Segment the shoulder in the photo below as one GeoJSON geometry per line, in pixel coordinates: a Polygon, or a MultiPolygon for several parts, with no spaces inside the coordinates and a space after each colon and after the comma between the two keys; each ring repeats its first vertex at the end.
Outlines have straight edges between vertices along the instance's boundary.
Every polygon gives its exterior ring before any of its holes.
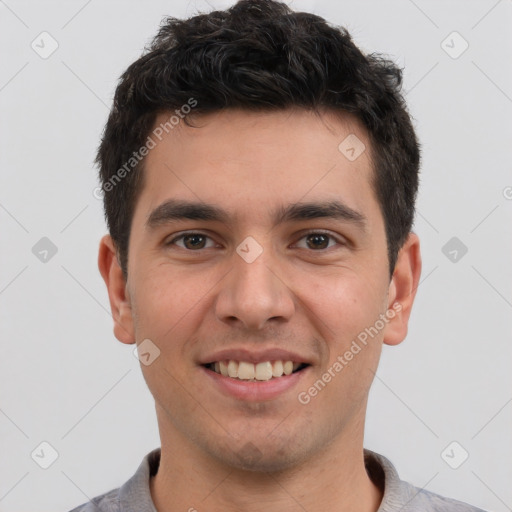
{"type": "Polygon", "coordinates": [[[383,456],[369,450],[365,450],[365,463],[367,471],[372,481],[383,490],[383,499],[377,512],[394,512],[398,511],[405,512],[486,512],[481,509],[453,499],[444,497],[413,485],[400,479],[396,470],[391,462],[383,456]]]}
{"type": "Polygon", "coordinates": [[[70,511],[72,512],[156,512],[151,496],[150,485],[150,478],[157,473],[160,460],[160,448],[157,448],[145,456],[134,475],[126,482],[122,486],[98,496],[70,511]]]}
{"type": "Polygon", "coordinates": [[[110,491],[94,498],[88,502],[81,505],[77,507],[69,512],[120,512],[119,488],[110,491]]]}
{"type": "Polygon", "coordinates": [[[410,502],[403,510],[403,512],[429,511],[430,512],[486,512],[481,509],[460,501],[445,497],[439,495],[425,490],[417,488],[409,484],[403,483],[409,487],[412,498],[410,502]]]}

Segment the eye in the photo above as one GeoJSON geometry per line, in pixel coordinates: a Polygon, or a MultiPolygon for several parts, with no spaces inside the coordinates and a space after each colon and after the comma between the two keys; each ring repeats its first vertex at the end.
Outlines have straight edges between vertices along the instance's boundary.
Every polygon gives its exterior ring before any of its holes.
{"type": "Polygon", "coordinates": [[[211,248],[216,246],[215,242],[209,237],[201,233],[196,233],[190,232],[179,235],[170,241],[165,245],[177,245],[177,246],[187,250],[192,250],[192,251],[200,249],[211,248]]]}
{"type": "Polygon", "coordinates": [[[311,232],[302,237],[296,245],[297,247],[302,248],[316,250],[324,250],[334,246],[334,245],[342,243],[333,236],[327,233],[321,232],[311,232]]]}

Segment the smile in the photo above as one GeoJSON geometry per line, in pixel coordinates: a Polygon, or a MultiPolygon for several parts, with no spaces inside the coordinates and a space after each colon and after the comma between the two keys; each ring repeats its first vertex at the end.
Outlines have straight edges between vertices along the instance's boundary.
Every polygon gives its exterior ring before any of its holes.
{"type": "Polygon", "coordinates": [[[244,361],[227,360],[212,362],[204,365],[206,368],[225,377],[229,377],[233,379],[247,381],[268,381],[272,379],[288,376],[299,371],[309,366],[308,364],[295,362],[289,360],[285,361],[280,360],[259,362],[255,364],[244,361]]]}

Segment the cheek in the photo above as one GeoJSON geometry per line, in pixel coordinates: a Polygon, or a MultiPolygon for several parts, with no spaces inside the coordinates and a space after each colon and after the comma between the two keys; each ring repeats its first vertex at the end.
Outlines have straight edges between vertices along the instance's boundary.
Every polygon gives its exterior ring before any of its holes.
{"type": "Polygon", "coordinates": [[[137,276],[135,292],[137,298],[136,317],[136,327],[137,339],[148,338],[165,343],[166,350],[173,347],[178,349],[179,343],[169,343],[169,340],[186,340],[200,323],[200,319],[205,313],[216,279],[206,273],[196,272],[165,263],[148,270],[143,275],[137,276]]]}
{"type": "Polygon", "coordinates": [[[386,283],[379,284],[378,279],[348,271],[336,273],[337,275],[323,281],[321,286],[317,283],[309,294],[314,300],[309,303],[312,314],[311,320],[325,341],[325,355],[322,362],[321,379],[332,383],[321,396],[334,407],[341,401],[355,405],[366,397],[379,361],[381,351],[383,330],[378,328],[377,333],[373,328],[385,309],[386,283]]]}
{"type": "Polygon", "coordinates": [[[311,280],[306,288],[307,302],[311,309],[313,317],[317,319],[315,323],[325,335],[325,339],[331,342],[331,345],[338,345],[342,348],[362,331],[374,324],[383,310],[386,294],[385,287],[378,285],[376,280],[364,278],[353,272],[342,272],[322,278],[321,284],[318,280],[311,280]]]}
{"type": "MultiPolygon", "coordinates": [[[[177,411],[186,416],[193,415],[197,404],[196,400],[190,400],[190,394],[197,397],[201,396],[200,390],[196,390],[188,383],[187,388],[188,392],[184,393],[184,383],[188,381],[194,365],[186,355],[194,341],[194,336],[211,303],[212,288],[217,280],[208,278],[207,274],[194,273],[166,263],[154,266],[137,276],[135,290],[137,301],[135,329],[138,340],[150,339],[160,350],[158,357],[149,365],[141,365],[141,369],[147,384],[156,401],[170,414],[177,411]]],[[[178,425],[181,421],[180,416],[173,416],[173,421],[178,425]]]]}

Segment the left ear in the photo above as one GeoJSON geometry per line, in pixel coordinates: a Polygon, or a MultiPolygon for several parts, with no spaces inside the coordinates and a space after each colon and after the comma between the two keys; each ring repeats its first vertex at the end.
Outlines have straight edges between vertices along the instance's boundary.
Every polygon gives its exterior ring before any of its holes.
{"type": "Polygon", "coordinates": [[[388,345],[397,345],[403,341],[407,335],[408,323],[421,273],[421,264],[420,244],[418,236],[411,232],[399,252],[391,281],[389,286],[388,297],[388,313],[390,320],[387,324],[385,329],[383,342],[388,345]],[[395,316],[390,317],[393,311],[395,316]]]}

